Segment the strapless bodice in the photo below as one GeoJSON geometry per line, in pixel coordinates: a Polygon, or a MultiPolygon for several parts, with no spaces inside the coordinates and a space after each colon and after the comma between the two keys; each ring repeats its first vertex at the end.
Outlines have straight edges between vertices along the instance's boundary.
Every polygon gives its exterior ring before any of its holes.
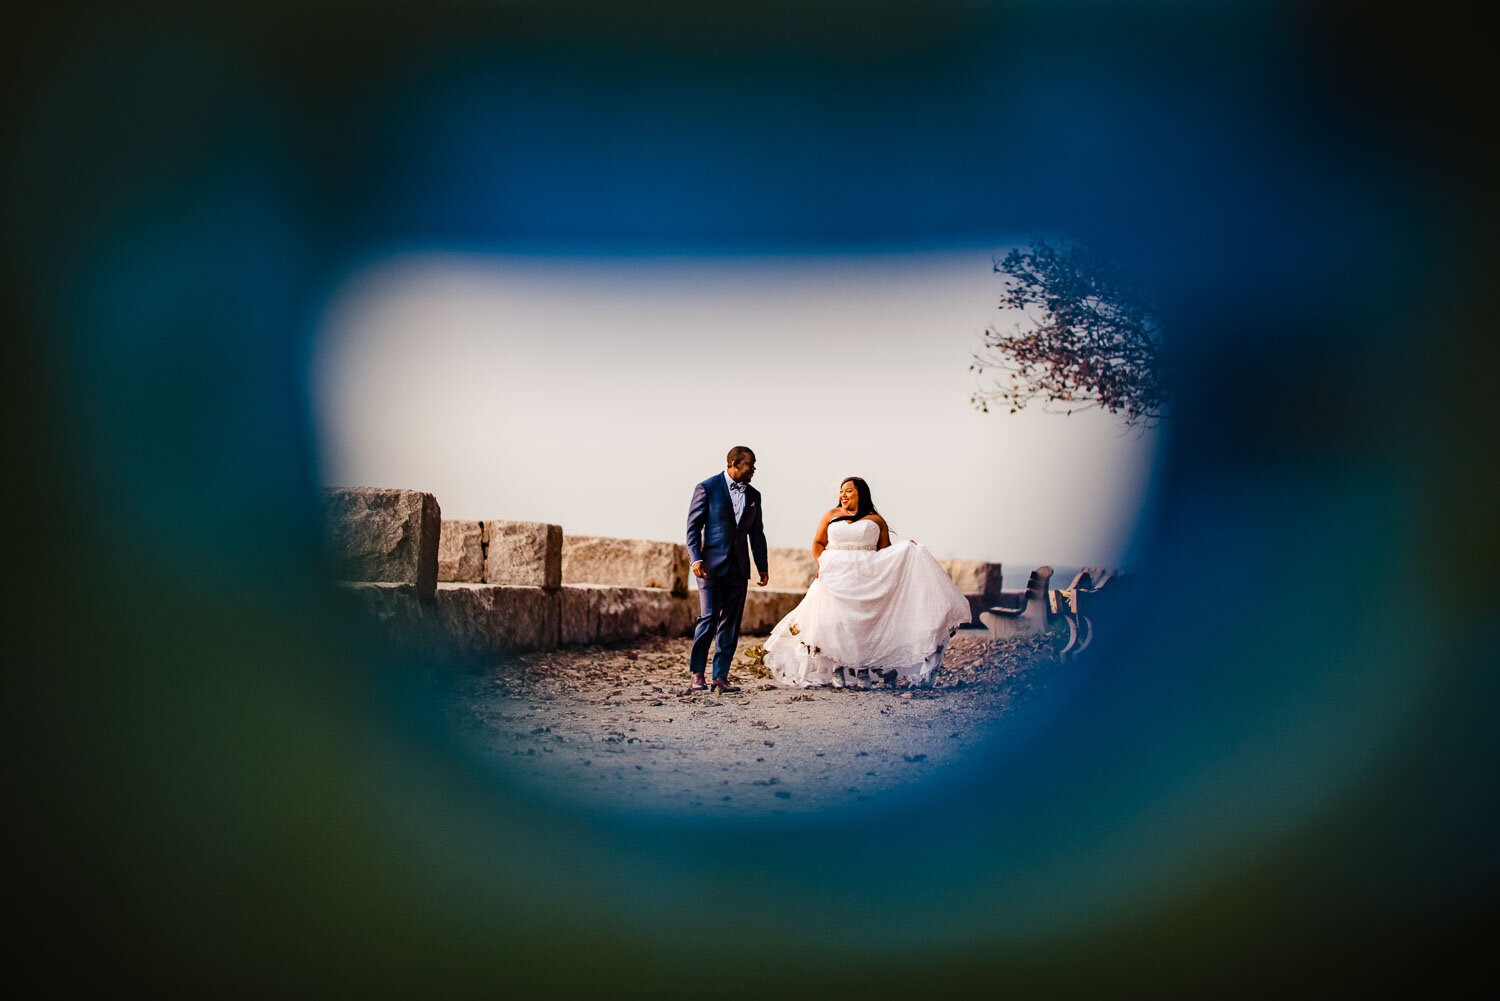
{"type": "Polygon", "coordinates": [[[856,522],[842,521],[831,522],[828,527],[828,550],[875,550],[878,543],[880,532],[879,525],[867,518],[856,522]]]}

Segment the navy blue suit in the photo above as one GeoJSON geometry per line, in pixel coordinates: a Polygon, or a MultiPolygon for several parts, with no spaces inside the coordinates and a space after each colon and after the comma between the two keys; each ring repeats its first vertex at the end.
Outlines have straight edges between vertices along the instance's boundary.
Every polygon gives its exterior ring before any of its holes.
{"type": "Polygon", "coordinates": [[[714,679],[726,678],[735,651],[751,569],[750,550],[761,573],[767,572],[767,548],[763,528],[761,493],[746,483],[744,507],[739,523],[735,522],[733,504],[724,473],[719,473],[696,485],[690,505],[687,526],[687,543],[691,562],[702,561],[706,577],[697,580],[700,597],[700,615],[696,621],[689,665],[693,673],[704,673],[710,644],[716,644],[713,672],[714,679]]]}

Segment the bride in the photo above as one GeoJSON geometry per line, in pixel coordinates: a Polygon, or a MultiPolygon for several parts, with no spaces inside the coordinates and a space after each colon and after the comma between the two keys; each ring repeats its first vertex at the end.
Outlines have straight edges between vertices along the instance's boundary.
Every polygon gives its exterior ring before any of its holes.
{"type": "Polygon", "coordinates": [[[802,602],[777,625],[765,643],[764,664],[777,684],[796,687],[832,686],[868,687],[876,681],[928,685],[942,660],[944,646],[958,626],[971,620],[968,602],[926,548],[911,540],[891,544],[888,525],[873,505],[867,484],[859,477],[847,477],[840,485],[839,506],[823,515],[812,546],[818,572],[802,602]]]}

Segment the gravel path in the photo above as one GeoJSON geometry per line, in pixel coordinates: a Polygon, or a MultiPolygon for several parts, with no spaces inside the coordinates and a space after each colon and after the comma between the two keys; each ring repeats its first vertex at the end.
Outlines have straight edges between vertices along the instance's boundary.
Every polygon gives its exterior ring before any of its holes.
{"type": "Polygon", "coordinates": [[[527,655],[452,688],[446,706],[452,722],[487,756],[541,794],[608,809],[685,814],[797,813],[846,806],[890,795],[961,764],[967,752],[989,737],[1033,688],[1057,670],[1054,636],[992,643],[982,631],[963,630],[953,639],[933,689],[797,690],[770,686],[758,663],[760,638],[742,638],[731,675],[744,691],[729,695],[686,694],[689,639],[648,638],[621,648],[584,648],[527,655]]]}

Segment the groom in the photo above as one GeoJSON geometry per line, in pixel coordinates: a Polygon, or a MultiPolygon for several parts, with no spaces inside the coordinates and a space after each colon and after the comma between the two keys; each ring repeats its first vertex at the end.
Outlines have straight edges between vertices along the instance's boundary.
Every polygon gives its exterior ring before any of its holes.
{"type": "Polygon", "coordinates": [[[734,446],[727,455],[727,468],[694,487],[687,523],[687,544],[700,596],[700,615],[697,619],[689,663],[693,678],[688,691],[703,691],[711,686],[704,681],[709,648],[717,640],[711,688],[723,692],[740,691],[728,680],[728,670],[736,648],[751,567],[747,539],[759,571],[759,587],[768,584],[767,548],[763,528],[760,493],[749,485],[755,471],[755,455],[747,446],[734,446]]]}

